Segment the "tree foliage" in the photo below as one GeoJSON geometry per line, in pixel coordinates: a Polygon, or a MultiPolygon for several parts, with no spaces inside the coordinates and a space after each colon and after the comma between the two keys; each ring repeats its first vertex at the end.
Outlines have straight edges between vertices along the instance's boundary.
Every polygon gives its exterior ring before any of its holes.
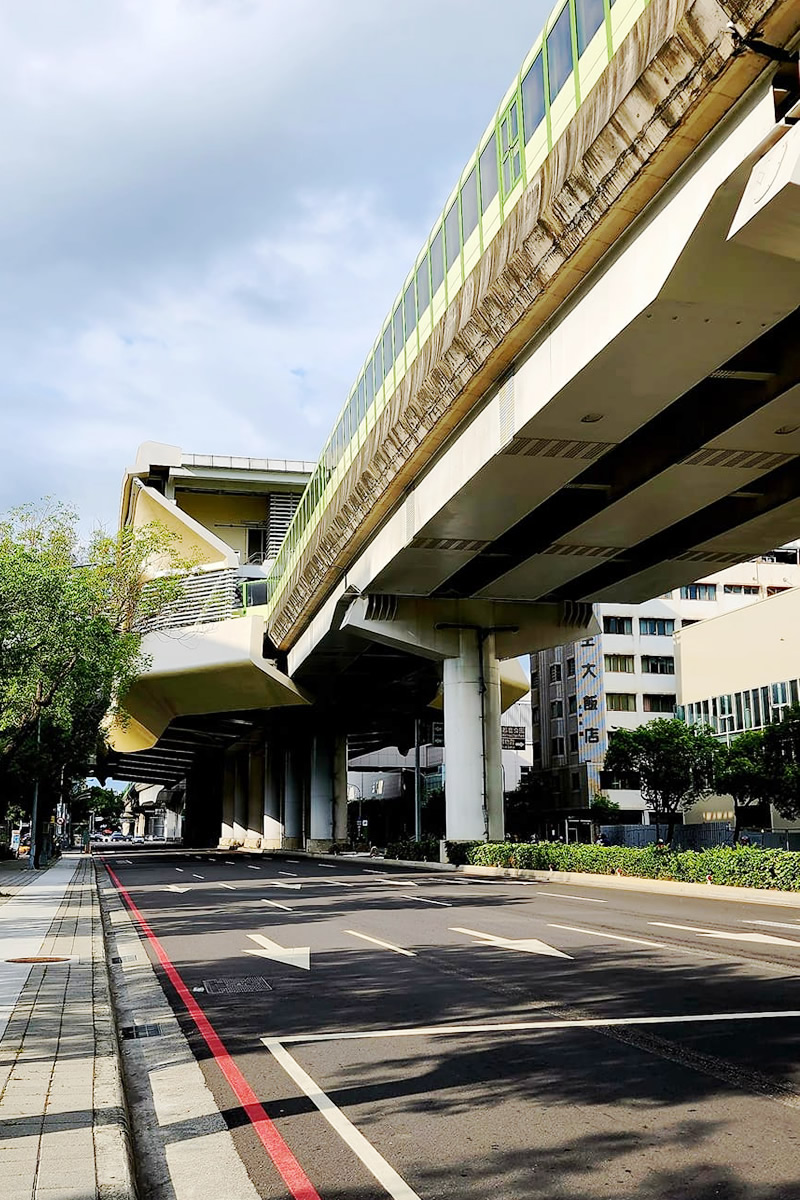
{"type": "Polygon", "coordinates": [[[92,813],[103,822],[118,823],[124,808],[124,794],[116,792],[112,789],[95,785],[87,788],[75,789],[69,800],[70,813],[73,824],[86,822],[92,813]]]}
{"type": "Polygon", "coordinates": [[[28,506],[11,511],[0,524],[0,803],[29,803],[31,779],[35,776],[55,794],[69,781],[81,777],[94,756],[104,715],[119,709],[120,699],[145,665],[138,627],[181,594],[179,574],[192,565],[179,556],[178,536],[158,524],[124,529],[116,535],[97,534],[85,548],[80,545],[76,514],[59,503],[47,503],[41,507],[28,506]]]}
{"type": "Polygon", "coordinates": [[[656,816],[656,824],[666,823],[670,836],[679,815],[713,790],[716,758],[719,746],[711,731],[701,726],[688,726],[676,718],[655,719],[633,730],[617,730],[611,739],[605,760],[605,770],[611,774],[636,779],[644,798],[656,816]]]}
{"type": "Polygon", "coordinates": [[[715,788],[719,794],[732,796],[735,821],[734,842],[738,842],[742,825],[746,819],[747,811],[764,804],[777,801],[781,787],[779,774],[774,771],[775,764],[769,761],[764,737],[761,731],[749,730],[732,739],[728,745],[721,745],[718,752],[715,773],[715,788]]]}

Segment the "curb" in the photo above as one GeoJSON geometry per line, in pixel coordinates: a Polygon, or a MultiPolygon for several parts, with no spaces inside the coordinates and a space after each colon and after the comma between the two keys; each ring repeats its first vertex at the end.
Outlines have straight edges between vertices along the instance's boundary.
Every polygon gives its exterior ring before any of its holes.
{"type": "Polygon", "coordinates": [[[93,954],[93,992],[96,1039],[95,1078],[95,1111],[116,1114],[118,1119],[95,1125],[96,1168],[99,1200],[138,1200],[130,1119],[123,1081],[122,1061],[116,1010],[112,1002],[112,990],[108,957],[109,948],[100,893],[97,864],[91,859],[90,864],[100,929],[92,936],[99,939],[98,953],[93,954]]]}

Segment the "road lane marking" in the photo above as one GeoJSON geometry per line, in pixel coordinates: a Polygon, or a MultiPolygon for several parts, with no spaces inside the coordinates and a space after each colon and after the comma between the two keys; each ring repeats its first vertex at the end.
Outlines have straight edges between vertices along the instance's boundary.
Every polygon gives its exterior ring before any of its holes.
{"type": "Polygon", "coordinates": [[[554,893],[550,891],[536,891],[538,895],[562,898],[583,902],[588,902],[605,904],[609,902],[605,900],[581,896],[575,896],[559,893],[554,893]]]}
{"type": "Polygon", "coordinates": [[[224,860],[224,864],[227,865],[237,865],[231,860],[224,860]]]}
{"type": "Polygon", "coordinates": [[[451,907],[453,905],[449,902],[445,902],[426,898],[418,896],[408,895],[404,895],[399,898],[405,898],[428,904],[451,907]]]}
{"type": "MultiPolygon", "coordinates": [[[[660,1015],[640,1017],[554,1019],[546,1020],[464,1025],[443,1025],[328,1033],[288,1035],[274,1041],[278,1043],[294,1044],[346,1040],[388,1039],[394,1037],[420,1037],[490,1033],[530,1032],[576,1028],[605,1028],[656,1025],[713,1023],[718,1022],[754,1021],[772,1019],[800,1019],[800,1010],[770,1010],[768,1011],[672,1015],[660,1015]]],[[[262,1038],[263,1044],[268,1045],[274,1039],[262,1038]]]]}
{"type": "Polygon", "coordinates": [[[132,865],[131,860],[125,859],[119,859],[121,860],[116,860],[121,864],[132,865]]]}
{"type": "Polygon", "coordinates": [[[205,878],[201,875],[194,873],[192,873],[193,877],[201,880],[205,878]]]}
{"type": "Polygon", "coordinates": [[[336,886],[349,888],[357,885],[351,882],[337,881],[333,881],[331,880],[326,882],[328,886],[336,886]]]}
{"type": "Polygon", "coordinates": [[[299,860],[285,860],[286,862],[290,864],[299,865],[299,860]]]}
{"type": "Polygon", "coordinates": [[[398,886],[402,887],[411,886],[420,886],[414,881],[396,881],[388,878],[386,879],[379,879],[374,881],[374,883],[380,886],[398,886]]]}
{"type": "Polygon", "coordinates": [[[136,923],[147,938],[160,963],[232,1090],[265,1150],[286,1184],[293,1200],[321,1200],[320,1196],[261,1104],[257,1096],[235,1063],[212,1024],[197,1002],[153,931],[114,871],[105,863],[109,875],[136,923]]]}
{"type": "Polygon", "coordinates": [[[400,954],[413,957],[417,955],[413,952],[372,936],[352,930],[344,930],[344,932],[400,954]]]}
{"type": "Polygon", "coordinates": [[[334,864],[322,863],[318,863],[318,868],[329,869],[338,869],[334,864]]]}
{"type": "Polygon", "coordinates": [[[282,1045],[274,1039],[261,1039],[268,1050],[295,1083],[317,1108],[329,1124],[362,1162],[392,1200],[420,1200],[420,1198],[326,1094],[282,1045]]]}
{"type": "Polygon", "coordinates": [[[291,877],[297,877],[297,873],[282,871],[278,870],[278,874],[291,877]]]}
{"type": "Polygon", "coordinates": [[[280,962],[286,965],[295,966],[306,971],[310,971],[310,947],[283,947],[261,934],[247,934],[248,938],[257,944],[258,949],[247,949],[243,952],[280,962]]]}
{"type": "Polygon", "coordinates": [[[173,868],[178,872],[183,873],[185,869],[178,867],[173,868]]]}
{"type": "Polygon", "coordinates": [[[295,911],[290,906],[265,898],[261,898],[261,902],[272,907],[289,912],[295,911]]]}
{"type": "Polygon", "coordinates": [[[287,889],[300,890],[302,885],[299,883],[289,883],[281,881],[266,882],[263,886],[287,889]]]}
{"type": "Polygon", "coordinates": [[[648,922],[649,925],[695,933],[704,938],[712,938],[742,942],[749,942],[765,944],[794,946],[800,948],[800,942],[774,935],[761,933],[754,930],[740,933],[732,932],[726,932],[700,927],[693,927],[663,922],[648,922]]]}
{"type": "Polygon", "coordinates": [[[387,871],[383,871],[365,868],[363,873],[367,873],[375,875],[385,875],[389,873],[387,871]]]}
{"type": "Polygon", "coordinates": [[[167,885],[167,889],[175,893],[186,893],[189,889],[188,887],[175,884],[171,885],[167,885]]]}
{"type": "Polygon", "coordinates": [[[593,930],[557,924],[548,923],[548,927],[592,935],[609,939],[635,943],[645,946],[656,948],[667,948],[664,944],[628,936],[606,933],[593,930]]]}
{"type": "Polygon", "coordinates": [[[535,938],[521,939],[511,939],[491,934],[460,927],[450,927],[452,931],[462,933],[478,940],[477,944],[499,948],[562,958],[571,959],[571,956],[535,938]]]}
{"type": "Polygon", "coordinates": [[[248,870],[249,869],[256,870],[260,870],[261,868],[260,866],[256,865],[246,864],[248,870]]]}
{"type": "Polygon", "coordinates": [[[776,927],[793,930],[796,934],[800,935],[800,923],[793,923],[764,920],[743,920],[742,923],[768,926],[772,927],[776,927]]]}
{"type": "Polygon", "coordinates": [[[229,890],[237,890],[235,886],[225,883],[220,883],[219,887],[229,890]]]}

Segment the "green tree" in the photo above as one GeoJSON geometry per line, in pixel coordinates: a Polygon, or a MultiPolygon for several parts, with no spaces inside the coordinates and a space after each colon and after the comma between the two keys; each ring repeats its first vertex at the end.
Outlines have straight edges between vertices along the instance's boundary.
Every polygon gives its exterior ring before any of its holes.
{"type": "Polygon", "coordinates": [[[633,730],[617,730],[611,739],[605,760],[605,770],[610,773],[637,782],[643,797],[655,814],[658,832],[662,823],[666,825],[670,841],[679,815],[714,789],[714,767],[719,746],[711,731],[704,727],[687,725],[676,718],[655,719],[633,730]]]}
{"type": "Polygon", "coordinates": [[[78,534],[76,514],[59,503],[48,502],[40,508],[29,506],[11,511],[0,523],[0,816],[8,803],[19,803],[29,812],[34,779],[39,781],[42,820],[60,795],[67,795],[72,781],[84,778],[95,755],[107,713],[124,717],[119,700],[146,664],[141,652],[140,625],[178,597],[182,587],[180,573],[193,565],[179,555],[178,536],[158,524],[124,529],[114,536],[98,533],[84,549],[78,534]]]}
{"type": "Polygon", "coordinates": [[[800,814],[800,705],[794,704],[785,709],[781,720],[766,727],[764,731],[764,757],[766,772],[772,791],[768,798],[782,816],[788,819],[796,819],[800,814]]]}
{"type": "Polygon", "coordinates": [[[776,762],[774,756],[768,756],[764,735],[760,731],[749,730],[732,739],[729,745],[720,745],[715,767],[715,788],[718,793],[731,796],[734,804],[734,843],[738,843],[742,826],[749,810],[766,803],[778,803],[781,799],[783,771],[782,766],[776,762]]]}
{"type": "Polygon", "coordinates": [[[110,788],[93,785],[89,787],[75,790],[69,800],[70,813],[72,824],[81,824],[87,821],[90,813],[102,822],[117,825],[124,809],[124,794],[116,792],[110,788]]]}

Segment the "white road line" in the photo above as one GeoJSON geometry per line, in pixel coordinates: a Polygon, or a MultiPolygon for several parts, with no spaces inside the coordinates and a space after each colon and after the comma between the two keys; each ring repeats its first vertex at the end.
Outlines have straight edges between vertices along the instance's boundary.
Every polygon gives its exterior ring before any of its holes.
{"type": "Polygon", "coordinates": [[[690,927],[677,924],[662,922],[647,922],[653,926],[692,932],[703,938],[713,938],[723,940],[793,946],[800,948],[800,942],[784,938],[776,935],[761,933],[755,930],[740,933],[723,931],[699,927],[690,927]]]}
{"type": "Polygon", "coordinates": [[[537,895],[549,896],[584,902],[598,903],[605,904],[609,902],[605,900],[580,896],[575,896],[559,893],[554,893],[550,891],[537,891],[537,895]]]}
{"type": "Polygon", "coordinates": [[[261,902],[272,907],[289,912],[293,911],[291,907],[281,903],[270,900],[265,898],[261,898],[261,902]]]}
{"type": "Polygon", "coordinates": [[[224,864],[227,865],[237,865],[231,860],[224,860],[224,864]]]}
{"type": "Polygon", "coordinates": [[[348,888],[357,886],[353,883],[341,881],[334,881],[327,881],[327,886],[336,886],[348,888]]]}
{"type": "Polygon", "coordinates": [[[299,860],[284,860],[288,863],[292,864],[299,865],[299,860]]]}
{"type": "Polygon", "coordinates": [[[601,932],[593,930],[557,924],[548,923],[548,927],[571,931],[609,939],[635,943],[644,946],[656,948],[666,948],[664,944],[628,936],[618,935],[601,932]]]}
{"type": "Polygon", "coordinates": [[[406,956],[414,957],[415,953],[375,937],[352,930],[344,930],[344,932],[356,937],[375,944],[384,948],[406,956]]]}
{"type": "Polygon", "coordinates": [[[405,898],[416,901],[434,905],[451,907],[453,905],[449,902],[444,902],[430,899],[418,896],[408,895],[404,894],[401,898],[405,898]]]}
{"type": "Polygon", "coordinates": [[[476,944],[493,948],[500,948],[527,953],[532,953],[561,958],[571,959],[571,956],[537,939],[532,938],[520,939],[509,939],[501,936],[461,927],[450,927],[452,931],[462,933],[473,938],[478,939],[476,944]]]}
{"type": "Polygon", "coordinates": [[[205,878],[201,875],[194,873],[192,873],[193,877],[197,879],[203,879],[205,878]]]}
{"type": "Polygon", "coordinates": [[[771,1010],[767,1011],[607,1018],[559,1019],[519,1022],[409,1027],[348,1032],[290,1035],[279,1039],[261,1038],[265,1045],[287,1043],[309,1043],[323,1041],[384,1039],[395,1037],[417,1037],[495,1033],[521,1032],[575,1028],[601,1028],[614,1027],[747,1021],[774,1019],[800,1019],[800,1010],[771,1010]]]}
{"type": "Polygon", "coordinates": [[[321,1089],[285,1048],[275,1040],[262,1039],[268,1050],[302,1091],[314,1104],[326,1120],[375,1178],[388,1195],[395,1200],[420,1200],[418,1194],[409,1186],[321,1089]]]}
{"type": "Polygon", "coordinates": [[[235,886],[225,883],[220,883],[219,887],[220,886],[228,890],[237,890],[235,886]]]}
{"type": "Polygon", "coordinates": [[[184,871],[184,869],[179,867],[175,867],[175,870],[178,872],[183,873],[184,871]]]}
{"type": "Polygon", "coordinates": [[[419,886],[415,881],[397,881],[390,879],[378,879],[378,880],[373,881],[380,886],[398,886],[402,887],[409,886],[419,886]]]}
{"type": "Polygon", "coordinates": [[[389,873],[386,871],[382,871],[364,868],[364,873],[376,875],[385,875],[389,873]]]}
{"type": "Polygon", "coordinates": [[[288,872],[279,870],[277,874],[292,877],[297,877],[297,873],[288,872]]]}
{"type": "Polygon", "coordinates": [[[260,866],[256,865],[246,864],[247,868],[249,869],[256,870],[260,870],[261,868],[260,866]]]}
{"type": "Polygon", "coordinates": [[[742,923],[768,926],[789,929],[793,930],[796,934],[800,934],[800,922],[793,923],[764,920],[743,920],[742,923]]]}
{"type": "Polygon", "coordinates": [[[331,869],[337,869],[334,864],[322,863],[318,863],[318,868],[331,869]]]}

